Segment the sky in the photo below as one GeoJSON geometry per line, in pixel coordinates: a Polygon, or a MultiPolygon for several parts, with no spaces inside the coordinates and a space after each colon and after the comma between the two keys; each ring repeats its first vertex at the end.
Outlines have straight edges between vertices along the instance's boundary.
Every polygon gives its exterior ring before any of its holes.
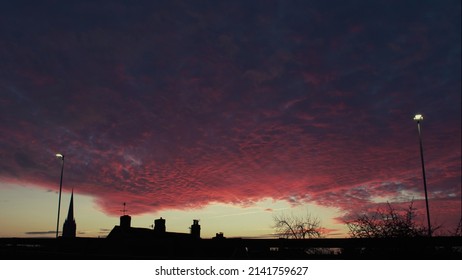
{"type": "Polygon", "coordinates": [[[66,214],[72,188],[78,236],[105,236],[118,222],[124,202],[133,226],[148,227],[159,217],[167,219],[167,231],[187,232],[194,218],[201,221],[203,237],[211,237],[222,231],[226,236],[267,237],[274,233],[272,217],[281,213],[299,215],[307,212],[320,219],[326,237],[349,236],[345,223],[360,214],[376,210],[388,202],[398,209],[407,207],[412,200],[417,212],[417,222],[426,222],[422,172],[417,125],[413,118],[418,112],[424,116],[421,126],[431,220],[446,232],[455,230],[461,216],[461,4],[458,0],[428,1],[308,1],[295,0],[279,1],[53,1],[0,1],[0,236],[51,237],[55,235],[61,161],[54,156],[57,152],[65,155],[60,230],[66,214]]]}

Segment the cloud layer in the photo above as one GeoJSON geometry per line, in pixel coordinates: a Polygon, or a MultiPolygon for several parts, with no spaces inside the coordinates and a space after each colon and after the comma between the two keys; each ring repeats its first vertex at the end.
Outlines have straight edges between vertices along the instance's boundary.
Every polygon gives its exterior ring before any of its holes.
{"type": "Polygon", "coordinates": [[[378,1],[371,3],[361,1],[326,3],[319,1],[183,1],[139,1],[131,3],[121,1],[65,3],[50,1],[28,5],[5,4],[0,13],[0,55],[2,62],[0,81],[1,156],[0,177],[3,182],[22,182],[56,189],[61,165],[53,156],[57,151],[66,154],[64,185],[78,192],[94,196],[102,210],[116,216],[122,202],[126,202],[133,213],[201,207],[214,202],[248,205],[264,198],[283,199],[295,204],[309,202],[341,209],[346,215],[373,208],[387,200],[402,202],[413,198],[419,206],[423,192],[417,128],[411,117],[417,112],[425,114],[422,131],[432,211],[454,222],[460,218],[461,166],[460,2],[378,1]]]}

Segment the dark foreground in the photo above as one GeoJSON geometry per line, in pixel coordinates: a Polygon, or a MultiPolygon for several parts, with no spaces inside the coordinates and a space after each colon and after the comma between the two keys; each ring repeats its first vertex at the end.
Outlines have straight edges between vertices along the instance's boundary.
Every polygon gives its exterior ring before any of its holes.
{"type": "Polygon", "coordinates": [[[366,259],[388,259],[392,260],[411,259],[462,259],[462,237],[432,237],[434,238],[378,239],[307,239],[303,240],[283,239],[243,239],[237,238],[225,239],[172,239],[138,240],[95,238],[56,239],[52,238],[0,238],[0,258],[13,260],[18,259],[43,259],[47,260],[64,259],[74,260],[121,259],[163,259],[167,260],[180,259],[319,259],[359,260],[366,259]]]}

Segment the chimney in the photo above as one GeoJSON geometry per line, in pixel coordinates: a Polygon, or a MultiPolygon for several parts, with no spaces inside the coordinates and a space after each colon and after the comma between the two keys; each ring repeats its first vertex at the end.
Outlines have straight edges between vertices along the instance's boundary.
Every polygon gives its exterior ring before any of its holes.
{"type": "Polygon", "coordinates": [[[199,239],[200,237],[201,226],[199,224],[199,220],[193,220],[193,225],[191,227],[191,235],[194,239],[195,238],[199,239]]]}
{"type": "Polygon", "coordinates": [[[120,217],[120,227],[124,229],[129,229],[131,226],[131,216],[127,215],[124,215],[120,217]]]}
{"type": "Polygon", "coordinates": [[[165,233],[166,231],[166,220],[161,217],[160,219],[156,219],[154,222],[154,232],[159,233],[165,233]]]}

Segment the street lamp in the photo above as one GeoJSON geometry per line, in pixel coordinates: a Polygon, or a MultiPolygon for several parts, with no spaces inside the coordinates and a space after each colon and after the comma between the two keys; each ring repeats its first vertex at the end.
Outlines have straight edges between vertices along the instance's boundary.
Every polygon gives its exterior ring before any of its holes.
{"type": "Polygon", "coordinates": [[[426,207],[427,216],[428,228],[428,235],[430,238],[432,234],[431,229],[430,216],[428,200],[427,187],[426,180],[426,176],[424,162],[423,148],[421,132],[421,127],[420,123],[423,119],[423,115],[419,114],[416,114],[414,118],[414,119],[417,123],[418,130],[419,136],[420,149],[421,159],[422,170],[424,186],[425,197],[426,207]]]}
{"type": "Polygon", "coordinates": [[[58,205],[57,225],[56,228],[56,238],[58,238],[59,223],[60,213],[61,196],[62,188],[63,173],[64,167],[64,156],[65,155],[57,153],[56,156],[57,158],[62,160],[62,164],[60,180],[59,198],[58,205]]]}

